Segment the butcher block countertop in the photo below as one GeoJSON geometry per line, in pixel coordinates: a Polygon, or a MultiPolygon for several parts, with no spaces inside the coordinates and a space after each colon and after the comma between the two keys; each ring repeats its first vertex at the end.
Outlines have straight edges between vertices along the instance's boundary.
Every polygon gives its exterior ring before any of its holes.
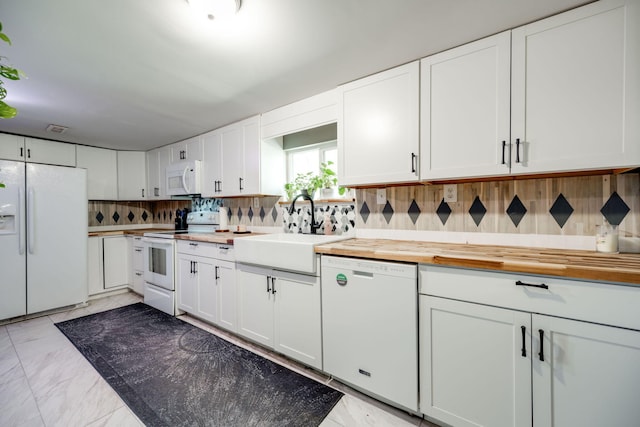
{"type": "Polygon", "coordinates": [[[169,228],[141,228],[139,229],[110,230],[108,231],[93,231],[88,233],[88,237],[102,237],[106,236],[127,235],[142,236],[146,233],[157,232],[162,232],[173,231],[169,228]]]}
{"type": "Polygon", "coordinates": [[[378,239],[359,239],[355,238],[316,246],[314,251],[321,254],[347,256],[391,261],[410,262],[469,268],[474,268],[562,277],[597,281],[626,283],[640,285],[640,254],[609,254],[587,251],[534,248],[495,246],[378,239]]]}
{"type": "Polygon", "coordinates": [[[201,242],[206,243],[217,243],[233,245],[234,239],[240,237],[255,234],[237,234],[233,232],[216,232],[214,233],[198,233],[178,234],[174,235],[176,240],[185,240],[201,242]]]}

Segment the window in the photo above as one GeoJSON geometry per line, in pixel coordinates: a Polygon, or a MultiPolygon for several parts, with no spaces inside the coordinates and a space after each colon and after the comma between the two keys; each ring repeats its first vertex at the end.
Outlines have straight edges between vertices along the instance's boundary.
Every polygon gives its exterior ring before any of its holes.
{"type": "Polygon", "coordinates": [[[291,182],[299,174],[304,174],[310,172],[317,174],[319,173],[320,163],[332,161],[331,169],[337,172],[338,155],[337,154],[337,141],[328,142],[287,150],[287,182],[291,182]]]}

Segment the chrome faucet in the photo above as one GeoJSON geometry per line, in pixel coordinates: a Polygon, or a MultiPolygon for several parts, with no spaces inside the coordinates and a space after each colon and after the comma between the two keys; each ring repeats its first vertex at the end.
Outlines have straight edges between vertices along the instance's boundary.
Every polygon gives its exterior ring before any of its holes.
{"type": "Polygon", "coordinates": [[[295,196],[293,199],[289,209],[289,215],[293,214],[295,207],[295,203],[298,198],[308,199],[311,205],[311,217],[310,234],[316,234],[316,230],[319,228],[316,224],[315,219],[315,208],[313,200],[311,196],[306,191],[295,196]]]}

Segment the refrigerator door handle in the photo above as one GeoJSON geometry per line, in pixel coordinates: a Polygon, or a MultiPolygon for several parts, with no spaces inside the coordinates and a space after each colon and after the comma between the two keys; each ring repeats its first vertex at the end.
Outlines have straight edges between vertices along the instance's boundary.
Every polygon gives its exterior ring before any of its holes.
{"type": "Polygon", "coordinates": [[[27,227],[28,249],[29,253],[32,254],[34,253],[35,242],[34,235],[34,201],[35,197],[34,190],[31,186],[28,190],[27,199],[27,227]]]}
{"type": "Polygon", "coordinates": [[[25,253],[25,237],[23,233],[21,210],[25,205],[25,197],[23,189],[19,189],[19,201],[16,214],[16,226],[18,231],[19,241],[19,254],[22,255],[25,253]]]}

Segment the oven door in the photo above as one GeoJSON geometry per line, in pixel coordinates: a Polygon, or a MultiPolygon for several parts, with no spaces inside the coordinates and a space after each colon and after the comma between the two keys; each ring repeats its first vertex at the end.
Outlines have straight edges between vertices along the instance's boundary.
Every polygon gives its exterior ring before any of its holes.
{"type": "Polygon", "coordinates": [[[174,290],[174,262],[175,244],[173,239],[153,238],[143,237],[144,253],[144,280],[149,283],[168,290],[174,290]]]}

